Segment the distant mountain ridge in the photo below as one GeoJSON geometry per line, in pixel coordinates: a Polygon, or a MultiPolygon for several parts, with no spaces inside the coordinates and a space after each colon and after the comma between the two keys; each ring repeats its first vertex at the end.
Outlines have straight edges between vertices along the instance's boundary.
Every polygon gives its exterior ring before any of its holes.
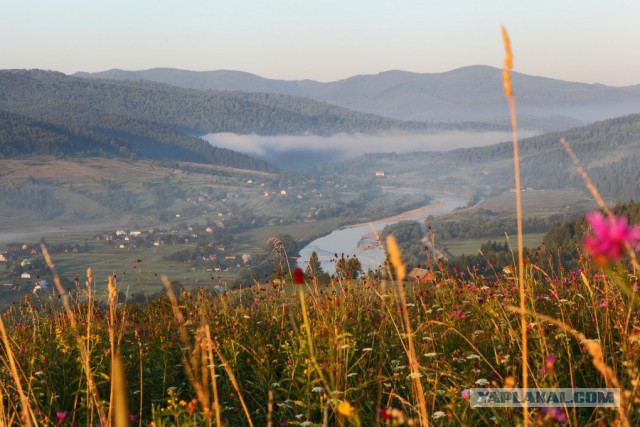
{"type": "MultiPolygon", "coordinates": [[[[470,66],[440,73],[415,73],[403,71],[388,71],[373,75],[360,75],[329,83],[306,80],[291,81],[267,79],[247,72],[225,70],[200,72],[165,68],[136,71],[111,70],[97,73],[77,73],[74,75],[86,78],[104,78],[122,80],[153,81],[192,89],[274,93],[306,97],[358,111],[402,120],[425,121],[465,121],[509,124],[503,92],[501,70],[487,66],[470,66]]],[[[513,84],[517,99],[519,122],[525,127],[543,130],[559,130],[622,115],[640,112],[640,85],[624,87],[611,87],[599,84],[576,83],[513,72],[513,84]]]]}
{"type": "Polygon", "coordinates": [[[305,98],[276,94],[192,90],[148,81],[126,81],[78,78],[51,71],[33,70],[0,70],[0,154],[9,157],[33,155],[106,155],[130,158],[167,159],[201,162],[248,169],[275,170],[272,164],[232,151],[213,147],[198,137],[204,134],[222,132],[265,135],[288,135],[352,133],[407,132],[427,133],[438,130],[460,129],[485,130],[500,127],[469,123],[447,124],[408,122],[352,111],[305,98]]]}

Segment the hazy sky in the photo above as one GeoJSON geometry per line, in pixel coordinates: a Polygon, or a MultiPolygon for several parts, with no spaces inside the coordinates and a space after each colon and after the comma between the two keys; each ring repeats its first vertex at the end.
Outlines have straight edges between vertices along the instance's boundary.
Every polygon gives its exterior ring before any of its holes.
{"type": "Polygon", "coordinates": [[[623,85],[640,83],[640,1],[635,0],[344,0],[4,0],[0,4],[1,28],[0,68],[34,68],[53,69],[68,73],[116,68],[132,70],[159,67],[172,67],[197,70],[229,69],[246,71],[271,78],[331,81],[357,74],[371,74],[393,69],[421,72],[440,72],[463,66],[479,64],[501,66],[503,56],[499,25],[506,25],[512,37],[516,71],[574,81],[623,85]]]}

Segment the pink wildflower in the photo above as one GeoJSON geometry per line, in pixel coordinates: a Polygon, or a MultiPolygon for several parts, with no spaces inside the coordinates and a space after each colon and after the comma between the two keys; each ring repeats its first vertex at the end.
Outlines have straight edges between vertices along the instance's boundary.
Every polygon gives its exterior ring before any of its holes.
{"type": "Polygon", "coordinates": [[[555,354],[550,354],[545,358],[544,362],[544,366],[540,369],[540,373],[544,374],[545,373],[553,373],[554,371],[554,365],[556,358],[555,354]]]}
{"type": "Polygon", "coordinates": [[[595,263],[599,266],[604,266],[611,262],[621,259],[628,243],[633,249],[640,248],[640,226],[629,226],[625,218],[612,216],[605,216],[599,211],[588,213],[586,217],[592,229],[592,234],[584,237],[584,248],[593,258],[595,263]]]}
{"type": "Polygon", "coordinates": [[[56,416],[58,421],[58,424],[61,425],[66,420],[68,413],[69,412],[56,412],[56,416]]]}

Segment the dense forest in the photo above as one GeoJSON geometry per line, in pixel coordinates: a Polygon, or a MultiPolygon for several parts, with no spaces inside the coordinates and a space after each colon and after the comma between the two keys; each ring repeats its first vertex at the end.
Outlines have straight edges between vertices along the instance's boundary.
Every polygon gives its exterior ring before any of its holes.
{"type": "MultiPolygon", "coordinates": [[[[584,182],[560,141],[563,137],[571,146],[581,163],[606,199],[626,200],[640,197],[640,170],[637,166],[640,162],[640,113],[599,122],[583,127],[528,138],[520,140],[521,185],[537,190],[575,188],[584,190],[584,182]]],[[[356,176],[373,176],[377,170],[407,181],[420,179],[427,188],[460,193],[464,189],[480,198],[499,194],[513,188],[513,146],[511,141],[482,147],[452,150],[447,152],[381,153],[367,154],[356,159],[324,165],[318,168],[319,172],[356,176]]]]}
{"type": "Polygon", "coordinates": [[[0,110],[0,158],[20,158],[35,155],[42,155],[62,158],[66,157],[93,156],[122,157],[127,159],[180,160],[194,162],[201,162],[244,169],[267,171],[275,171],[275,167],[269,163],[231,150],[215,147],[198,138],[184,135],[166,126],[102,113],[96,110],[82,108],[70,104],[69,109],[57,108],[46,114],[46,119],[36,119],[20,114],[0,110]]]}
{"type": "Polygon", "coordinates": [[[410,132],[424,132],[447,129],[469,129],[482,130],[502,128],[497,126],[472,123],[438,123],[406,122],[358,112],[305,98],[274,94],[191,90],[157,83],[145,82],[86,79],[70,77],[60,73],[35,70],[15,70],[11,71],[0,71],[0,108],[25,114],[31,117],[54,121],[65,118],[69,124],[84,125],[85,118],[77,116],[79,107],[111,116],[118,116],[165,125],[185,133],[198,134],[225,132],[266,135],[303,134],[331,135],[337,133],[361,133],[366,134],[395,131],[410,132]]]}

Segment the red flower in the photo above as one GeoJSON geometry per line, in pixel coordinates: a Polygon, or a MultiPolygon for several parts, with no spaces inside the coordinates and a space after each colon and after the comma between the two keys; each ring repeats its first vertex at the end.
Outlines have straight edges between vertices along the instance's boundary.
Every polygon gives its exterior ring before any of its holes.
{"type": "Polygon", "coordinates": [[[293,281],[294,284],[302,284],[305,282],[305,278],[304,273],[302,269],[298,267],[296,267],[292,273],[293,281]]]}
{"type": "Polygon", "coordinates": [[[611,262],[621,259],[626,249],[626,245],[630,245],[632,249],[638,249],[640,246],[640,227],[636,226],[629,226],[625,218],[612,216],[604,216],[600,211],[595,211],[587,214],[586,218],[592,229],[592,235],[585,236],[583,245],[585,249],[593,258],[595,263],[601,267],[611,262]]]}

